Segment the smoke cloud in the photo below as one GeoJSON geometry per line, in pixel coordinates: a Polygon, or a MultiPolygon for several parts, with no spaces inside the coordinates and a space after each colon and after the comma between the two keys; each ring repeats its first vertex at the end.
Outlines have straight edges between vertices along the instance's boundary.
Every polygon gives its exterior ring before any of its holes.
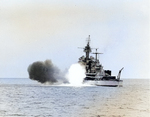
{"type": "Polygon", "coordinates": [[[83,84],[83,80],[86,76],[85,75],[86,70],[85,72],[85,67],[82,65],[78,63],[74,64],[72,64],[69,69],[67,75],[66,73],[66,78],[67,78],[69,83],[74,86],[81,86],[83,84]]]}
{"type": "Polygon", "coordinates": [[[44,62],[40,61],[35,62],[30,65],[29,65],[28,69],[29,77],[30,79],[35,80],[42,83],[47,83],[47,82],[51,84],[61,82],[68,82],[64,79],[66,78],[61,77],[63,76],[59,69],[55,66],[53,64],[51,60],[45,60],[44,62]]]}
{"type": "Polygon", "coordinates": [[[51,60],[45,60],[44,62],[42,61],[38,61],[31,64],[29,66],[27,70],[28,70],[29,76],[30,79],[35,80],[41,83],[56,84],[69,84],[73,86],[81,86],[83,82],[83,80],[85,77],[85,67],[79,64],[80,63],[72,64],[66,73],[62,73],[52,62],[51,60]]]}

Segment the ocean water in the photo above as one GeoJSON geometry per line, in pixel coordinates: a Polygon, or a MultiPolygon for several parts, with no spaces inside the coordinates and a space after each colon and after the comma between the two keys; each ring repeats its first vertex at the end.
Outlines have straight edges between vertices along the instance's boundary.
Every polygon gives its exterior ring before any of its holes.
{"type": "Polygon", "coordinates": [[[90,86],[77,86],[79,87],[64,85],[60,85],[54,86],[41,84],[35,81],[33,81],[27,78],[25,79],[5,78],[1,78],[0,81],[0,117],[150,117],[150,80],[142,80],[136,79],[138,80],[125,79],[123,83],[123,87],[112,87],[90,86]]]}

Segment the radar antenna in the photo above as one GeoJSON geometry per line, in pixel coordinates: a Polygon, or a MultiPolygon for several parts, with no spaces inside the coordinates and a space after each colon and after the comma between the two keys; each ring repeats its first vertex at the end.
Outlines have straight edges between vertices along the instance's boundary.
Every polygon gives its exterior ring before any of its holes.
{"type": "Polygon", "coordinates": [[[104,54],[102,53],[98,53],[97,50],[99,48],[95,48],[96,50],[96,52],[91,54],[95,54],[96,62],[97,60],[97,55],[100,54],[104,54]]]}
{"type": "Polygon", "coordinates": [[[86,41],[87,41],[88,46],[91,40],[90,39],[90,34],[89,36],[86,41]]]}

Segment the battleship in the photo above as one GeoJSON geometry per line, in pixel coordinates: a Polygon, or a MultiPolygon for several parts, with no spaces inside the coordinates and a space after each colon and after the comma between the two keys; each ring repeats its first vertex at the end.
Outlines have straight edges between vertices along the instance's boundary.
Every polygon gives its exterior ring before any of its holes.
{"type": "Polygon", "coordinates": [[[119,87],[123,85],[123,80],[120,80],[121,72],[123,69],[123,67],[120,71],[119,69],[119,72],[117,76],[112,76],[111,74],[111,70],[104,70],[102,64],[101,64],[99,59],[98,56],[100,54],[104,54],[102,53],[97,52],[97,51],[98,48],[91,48],[90,45],[90,34],[87,40],[87,45],[83,48],[82,48],[85,53],[85,56],[81,56],[79,59],[78,63],[84,66],[86,70],[85,74],[86,76],[83,81],[83,83],[92,85],[103,86],[115,87],[119,86],[119,87]],[[91,56],[90,57],[90,53],[95,54],[95,57],[91,56]],[[92,49],[95,49],[96,51],[96,52],[92,53],[92,49]]]}

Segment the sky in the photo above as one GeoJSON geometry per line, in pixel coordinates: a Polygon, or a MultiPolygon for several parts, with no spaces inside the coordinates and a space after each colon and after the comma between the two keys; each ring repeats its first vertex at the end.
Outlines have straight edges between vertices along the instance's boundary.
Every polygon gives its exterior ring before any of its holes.
{"type": "Polygon", "coordinates": [[[121,78],[150,78],[150,56],[149,21],[149,0],[80,0],[76,0],[72,1],[68,0],[0,0],[0,70],[0,78],[29,78],[28,74],[27,69],[29,65],[36,61],[44,61],[48,59],[52,60],[53,64],[57,66],[61,71],[67,70],[71,65],[78,62],[78,58],[84,55],[83,50],[77,48],[86,46],[86,40],[89,34],[91,37],[91,41],[90,43],[91,47],[99,48],[98,51],[104,53],[99,56],[100,61],[106,70],[108,69],[112,70],[112,75],[117,75],[119,70],[124,67],[121,78]]]}

